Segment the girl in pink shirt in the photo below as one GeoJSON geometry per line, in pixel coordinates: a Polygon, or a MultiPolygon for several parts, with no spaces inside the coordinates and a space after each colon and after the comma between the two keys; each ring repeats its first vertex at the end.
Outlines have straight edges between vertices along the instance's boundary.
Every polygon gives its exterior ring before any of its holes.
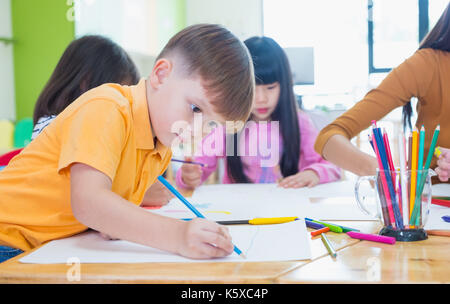
{"type": "Polygon", "coordinates": [[[242,131],[232,135],[225,132],[226,126],[218,127],[204,139],[194,160],[207,166],[185,164],[177,171],[176,182],[178,187],[188,189],[194,189],[206,180],[210,174],[216,170],[218,158],[225,158],[225,170],[222,183],[273,183],[278,182],[281,187],[290,188],[311,187],[321,183],[336,181],[340,178],[340,169],[331,163],[322,159],[320,155],[314,151],[314,143],[318,133],[309,117],[298,108],[293,89],[292,75],[287,57],[282,49],[273,39],[266,37],[251,37],[244,42],[249,50],[254,62],[256,84],[255,97],[251,115],[242,131]]]}

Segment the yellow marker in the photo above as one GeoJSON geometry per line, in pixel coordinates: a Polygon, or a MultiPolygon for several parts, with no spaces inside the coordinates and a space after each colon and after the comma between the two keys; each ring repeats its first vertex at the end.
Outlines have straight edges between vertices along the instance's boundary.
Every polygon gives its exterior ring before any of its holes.
{"type": "Polygon", "coordinates": [[[441,153],[440,147],[436,147],[434,153],[436,157],[439,157],[440,156],[442,152],[441,153]]]}
{"type": "Polygon", "coordinates": [[[249,220],[249,224],[256,225],[276,224],[284,223],[293,221],[297,219],[297,217],[279,217],[275,218],[256,218],[249,220]]]}
{"type": "Polygon", "coordinates": [[[256,218],[249,220],[241,220],[221,221],[217,221],[218,224],[225,225],[241,225],[243,224],[260,225],[279,224],[294,221],[298,218],[296,217],[277,217],[275,218],[256,218]]]}

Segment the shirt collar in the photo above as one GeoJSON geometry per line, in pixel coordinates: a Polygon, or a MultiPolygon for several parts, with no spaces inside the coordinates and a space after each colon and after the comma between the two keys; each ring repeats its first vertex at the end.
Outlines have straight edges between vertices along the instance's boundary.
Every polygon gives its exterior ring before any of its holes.
{"type": "Polygon", "coordinates": [[[133,126],[135,131],[136,137],[136,145],[138,149],[153,150],[152,153],[158,153],[163,159],[167,152],[168,152],[169,148],[165,146],[158,140],[156,142],[156,148],[155,145],[151,125],[148,106],[146,92],[146,81],[143,77],[136,86],[131,86],[132,100],[132,104],[133,126]]]}

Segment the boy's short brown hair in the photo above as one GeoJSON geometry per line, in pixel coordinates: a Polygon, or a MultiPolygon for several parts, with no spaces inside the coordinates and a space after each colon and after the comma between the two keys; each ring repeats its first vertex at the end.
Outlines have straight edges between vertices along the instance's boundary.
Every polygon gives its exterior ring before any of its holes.
{"type": "Polygon", "coordinates": [[[213,24],[198,24],[187,27],[172,37],[157,58],[157,60],[172,53],[181,54],[188,74],[198,73],[203,81],[208,95],[212,97],[212,104],[216,112],[227,120],[235,121],[239,120],[246,121],[250,114],[254,92],[255,82],[254,78],[253,63],[250,55],[245,45],[228,30],[219,25],[213,24]]]}

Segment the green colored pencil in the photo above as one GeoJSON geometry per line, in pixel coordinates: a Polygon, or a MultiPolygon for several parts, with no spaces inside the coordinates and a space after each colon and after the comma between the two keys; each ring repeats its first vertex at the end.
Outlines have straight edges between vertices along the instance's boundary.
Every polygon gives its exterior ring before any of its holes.
{"type": "MultiPolygon", "coordinates": [[[[411,219],[411,220],[415,219],[414,220],[413,224],[419,225],[420,220],[420,216],[419,212],[421,205],[421,197],[426,179],[427,177],[429,168],[432,160],[440,131],[440,125],[438,125],[435,130],[433,136],[431,144],[429,149],[427,158],[425,164],[423,168],[423,174],[421,178],[417,178],[418,183],[418,187],[416,193],[416,202],[411,219]],[[418,202],[418,208],[415,207],[418,202]]],[[[421,174],[420,170],[418,174],[421,174]]],[[[419,169],[421,167],[418,167],[418,171],[419,169]]],[[[420,149],[419,152],[420,154],[420,149]]]]}
{"type": "Polygon", "coordinates": [[[322,241],[327,249],[327,250],[331,256],[335,258],[337,255],[336,251],[335,251],[327,237],[326,237],[324,233],[322,233],[321,236],[322,241]]]}
{"type": "Polygon", "coordinates": [[[410,225],[418,225],[418,223],[420,216],[421,200],[422,191],[421,190],[421,185],[423,165],[424,146],[425,138],[425,130],[422,124],[419,135],[419,143],[418,164],[417,169],[416,190],[414,204],[412,215],[410,221],[410,225]]]}

